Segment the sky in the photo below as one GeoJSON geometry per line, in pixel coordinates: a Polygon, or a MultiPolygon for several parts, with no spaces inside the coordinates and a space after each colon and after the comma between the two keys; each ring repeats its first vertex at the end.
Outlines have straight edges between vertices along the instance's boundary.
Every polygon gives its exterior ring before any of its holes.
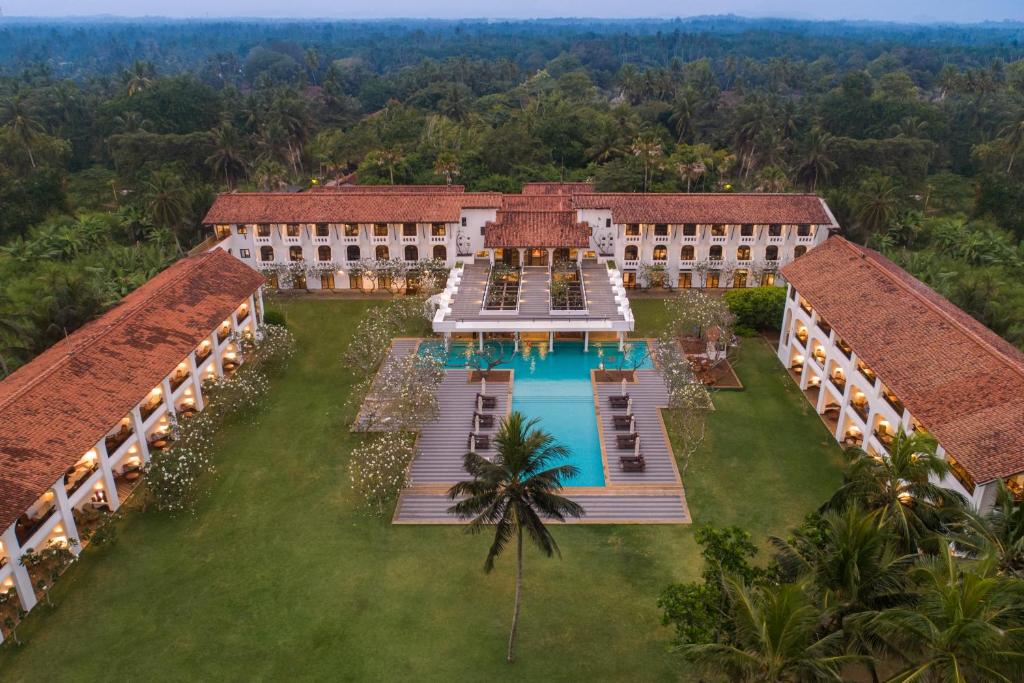
{"type": "Polygon", "coordinates": [[[370,19],[403,17],[456,19],[465,18],[522,19],[556,17],[588,17],[611,18],[662,17],[733,14],[750,17],[778,17],[804,19],[843,19],[909,22],[967,22],[1012,20],[1024,21],[1024,0],[643,0],[572,0],[557,2],[550,0],[518,0],[496,3],[477,0],[358,0],[304,0],[300,4],[275,0],[183,0],[55,0],[0,0],[3,16],[34,16],[47,17],[107,15],[211,18],[230,17],[370,19]]]}

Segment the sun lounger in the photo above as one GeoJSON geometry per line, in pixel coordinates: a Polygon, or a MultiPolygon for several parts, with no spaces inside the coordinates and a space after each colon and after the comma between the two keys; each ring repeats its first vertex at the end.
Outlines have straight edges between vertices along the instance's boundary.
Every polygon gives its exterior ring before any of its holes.
{"type": "Polygon", "coordinates": [[[613,425],[615,430],[619,431],[630,430],[633,423],[633,419],[631,415],[613,415],[613,425]]]}
{"type": "Polygon", "coordinates": [[[483,434],[478,434],[470,433],[467,439],[467,448],[478,451],[483,450],[488,450],[490,447],[490,439],[489,435],[483,434]],[[475,449],[474,446],[474,439],[475,441],[475,449]]]}
{"type": "Polygon", "coordinates": [[[620,449],[627,449],[631,450],[635,448],[636,441],[640,438],[637,433],[631,433],[629,434],[620,434],[616,435],[617,447],[620,449]]]}
{"type": "Polygon", "coordinates": [[[621,458],[620,463],[621,469],[626,472],[641,472],[645,470],[646,464],[642,455],[637,457],[621,458]]]}
{"type": "Polygon", "coordinates": [[[479,423],[479,427],[483,429],[489,429],[494,427],[494,414],[489,414],[474,412],[474,421],[479,423]]]}
{"type": "Polygon", "coordinates": [[[614,409],[626,409],[629,403],[629,394],[622,395],[613,395],[608,397],[610,405],[614,409]]]}
{"type": "Polygon", "coordinates": [[[488,395],[477,393],[477,406],[478,410],[495,409],[497,402],[496,397],[492,395],[488,395]]]}

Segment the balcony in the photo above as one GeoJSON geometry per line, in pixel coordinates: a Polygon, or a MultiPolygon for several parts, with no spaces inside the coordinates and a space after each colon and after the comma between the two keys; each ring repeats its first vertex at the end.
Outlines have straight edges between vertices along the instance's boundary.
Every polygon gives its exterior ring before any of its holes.
{"type": "Polygon", "coordinates": [[[627,243],[639,243],[642,238],[640,234],[632,235],[626,234],[623,240],[627,243]]]}
{"type": "Polygon", "coordinates": [[[218,329],[217,334],[217,339],[218,343],[224,343],[230,335],[231,329],[230,324],[226,325],[223,325],[218,329]]]}
{"type": "Polygon", "coordinates": [[[132,429],[123,426],[117,433],[105,436],[104,443],[105,447],[108,454],[114,454],[134,433],[132,429]]]}
{"type": "Polygon", "coordinates": [[[879,443],[880,443],[888,454],[891,450],[891,446],[896,438],[884,428],[879,427],[875,429],[874,434],[879,443]]]}
{"type": "Polygon", "coordinates": [[[447,239],[447,235],[431,235],[430,242],[435,244],[440,243],[446,243],[447,239]]]}
{"type": "Polygon", "coordinates": [[[377,244],[386,244],[390,238],[387,236],[382,236],[374,235],[371,239],[372,243],[377,244]]]}
{"type": "Polygon", "coordinates": [[[817,346],[813,351],[811,355],[817,364],[823,369],[825,364],[826,356],[825,349],[821,346],[817,346]]]}
{"type": "Polygon", "coordinates": [[[343,243],[350,244],[354,244],[358,243],[359,239],[358,235],[351,236],[346,234],[342,239],[343,243]]]}
{"type": "Polygon", "coordinates": [[[784,237],[780,236],[770,236],[766,239],[768,244],[780,244],[784,241],[784,237]]]}
{"type": "Polygon", "coordinates": [[[806,347],[807,342],[808,338],[808,333],[806,328],[799,328],[794,336],[797,340],[801,346],[806,347]]]}
{"type": "Polygon", "coordinates": [[[285,244],[289,244],[296,245],[300,244],[301,240],[301,236],[286,235],[284,239],[285,244]]]}
{"type": "Polygon", "coordinates": [[[685,243],[696,243],[698,239],[696,235],[682,235],[681,241],[685,243]]]}
{"type": "Polygon", "coordinates": [[[715,236],[713,235],[710,239],[712,244],[722,244],[726,242],[728,238],[727,236],[715,236]]]}
{"type": "Polygon", "coordinates": [[[414,235],[410,236],[403,235],[401,238],[401,242],[404,244],[417,244],[419,237],[414,235]]]}
{"type": "Polygon", "coordinates": [[[841,338],[837,338],[835,343],[841,352],[845,357],[850,358],[852,354],[852,350],[850,346],[841,338]]]}
{"type": "Polygon", "coordinates": [[[196,362],[198,363],[206,359],[211,354],[212,346],[207,342],[205,342],[196,349],[195,354],[196,362]]]}
{"type": "Polygon", "coordinates": [[[851,402],[850,406],[860,418],[862,422],[866,422],[868,418],[870,407],[868,401],[861,401],[859,402],[851,402]]]}
{"type": "Polygon", "coordinates": [[[56,506],[52,503],[49,508],[39,513],[34,517],[30,517],[25,514],[18,518],[16,525],[16,536],[20,545],[23,545],[52,517],[56,510],[56,506]]]}
{"type": "Polygon", "coordinates": [[[168,379],[173,393],[176,390],[189,379],[189,373],[187,370],[177,372],[168,379]]]}
{"type": "Polygon", "coordinates": [[[841,376],[832,375],[828,378],[835,388],[838,389],[841,394],[845,391],[846,382],[845,378],[841,376]]]}
{"type": "Polygon", "coordinates": [[[859,372],[863,377],[869,381],[872,386],[874,386],[876,378],[876,375],[873,371],[860,361],[857,361],[857,368],[859,372]]]}
{"type": "Polygon", "coordinates": [[[637,268],[640,260],[623,260],[623,268],[627,269],[632,268],[637,268]]]}
{"type": "Polygon", "coordinates": [[[99,468],[98,460],[94,459],[91,464],[83,463],[70,468],[65,473],[65,490],[68,496],[74,494],[99,468]]]}
{"type": "Polygon", "coordinates": [[[883,388],[882,395],[887,404],[893,408],[898,416],[902,416],[905,410],[905,408],[901,401],[892,392],[885,388],[883,388]]]}

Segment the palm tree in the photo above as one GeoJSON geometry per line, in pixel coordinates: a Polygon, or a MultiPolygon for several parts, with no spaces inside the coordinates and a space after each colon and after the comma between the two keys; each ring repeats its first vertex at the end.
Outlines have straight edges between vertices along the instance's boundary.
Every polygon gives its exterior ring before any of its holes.
{"type": "Polygon", "coordinates": [[[1008,163],[1006,173],[1010,174],[1017,155],[1021,150],[1024,150],[1024,115],[1019,120],[1014,123],[1003,128],[1000,134],[1004,141],[1010,154],[1008,163]]]}
{"type": "Polygon", "coordinates": [[[398,148],[392,149],[382,149],[372,152],[367,156],[367,160],[372,164],[380,168],[386,168],[388,172],[390,185],[394,185],[394,175],[396,168],[400,167],[404,164],[405,156],[398,148]]]}
{"type": "Polygon", "coordinates": [[[449,152],[444,152],[438,155],[433,168],[434,173],[444,177],[447,185],[451,185],[455,177],[460,176],[460,168],[455,155],[449,152]]]}
{"type": "Polygon", "coordinates": [[[849,634],[885,657],[906,662],[906,667],[892,677],[891,681],[953,681],[966,683],[973,681],[1020,681],[1024,675],[1024,629],[1019,606],[1024,600],[1024,583],[994,574],[991,563],[984,562],[972,565],[962,565],[948,552],[912,571],[911,576],[920,587],[917,603],[912,607],[901,607],[852,615],[846,620],[849,634]]]}
{"type": "Polygon", "coordinates": [[[891,532],[883,523],[881,511],[868,512],[855,504],[841,510],[828,511],[823,517],[824,542],[804,548],[777,538],[771,539],[778,551],[777,562],[792,577],[805,577],[814,584],[829,621],[828,630],[842,629],[843,620],[847,615],[869,609],[880,609],[904,603],[909,599],[905,574],[916,556],[899,553],[891,532]]]}
{"type": "Polygon", "coordinates": [[[44,131],[42,124],[32,117],[21,97],[15,97],[8,102],[4,118],[5,122],[3,128],[12,138],[24,147],[28,155],[32,168],[36,167],[33,152],[33,148],[37,139],[44,131]]]}
{"type": "Polygon", "coordinates": [[[152,125],[150,121],[146,119],[137,111],[126,111],[122,114],[114,117],[113,121],[120,133],[129,133],[144,132],[148,127],[152,125]]]}
{"type": "Polygon", "coordinates": [[[881,512],[881,521],[896,532],[904,548],[909,552],[916,551],[924,537],[938,530],[951,516],[962,508],[964,501],[960,494],[933,483],[931,478],[940,479],[949,472],[949,466],[943,458],[936,454],[937,443],[934,438],[922,432],[906,433],[901,427],[889,447],[889,455],[876,456],[861,449],[850,449],[846,451],[848,463],[844,477],[845,482],[825,505],[825,510],[840,509],[852,504],[859,504],[867,510],[881,512]]]}
{"type": "Polygon", "coordinates": [[[685,138],[692,132],[693,121],[695,112],[694,104],[688,92],[675,97],[672,107],[672,112],[669,117],[669,122],[673,127],[677,135],[677,142],[682,143],[685,138]]]}
{"type": "Polygon", "coordinates": [[[216,147],[212,155],[208,157],[206,161],[217,175],[223,175],[229,189],[233,188],[236,180],[245,174],[246,163],[242,155],[242,142],[235,128],[228,122],[226,122],[213,131],[216,141],[216,147]]]}
{"type": "Polygon", "coordinates": [[[152,86],[155,76],[155,66],[150,62],[136,60],[130,68],[124,70],[122,77],[128,95],[132,96],[152,86]]]}
{"type": "Polygon", "coordinates": [[[797,170],[798,177],[806,183],[811,192],[815,192],[819,180],[827,180],[831,173],[837,168],[837,164],[829,155],[834,143],[834,137],[829,133],[817,128],[812,130],[808,138],[803,156],[798,165],[797,170]]]}
{"type": "Polygon", "coordinates": [[[569,451],[550,434],[536,427],[537,419],[528,420],[516,410],[501,422],[496,439],[497,451],[493,461],[472,452],[465,454],[465,468],[472,478],[458,483],[448,491],[452,500],[461,499],[448,510],[462,519],[470,519],[469,532],[479,532],[485,527],[494,526],[495,534],[484,564],[484,571],[489,573],[510,540],[516,538],[517,561],[515,599],[512,625],[508,643],[507,660],[512,661],[520,608],[523,568],[523,535],[525,531],[536,547],[549,557],[560,553],[556,541],[545,525],[543,517],[563,522],[568,517],[581,517],[585,512],[580,505],[558,494],[564,481],[578,473],[575,465],[555,464],[569,455],[569,451]]]}
{"type": "Polygon", "coordinates": [[[644,171],[643,192],[648,191],[651,173],[651,169],[663,152],[660,142],[652,139],[645,139],[638,137],[634,141],[631,147],[631,153],[642,160],[644,171]]]}
{"type": "Polygon", "coordinates": [[[10,372],[9,359],[27,350],[29,346],[27,324],[27,316],[19,310],[5,290],[0,289],[0,369],[1,377],[6,377],[10,372]]]}
{"type": "Polygon", "coordinates": [[[1024,579],[1024,505],[1015,499],[1014,495],[1000,479],[997,485],[995,506],[986,515],[971,511],[966,514],[962,530],[954,535],[955,545],[975,557],[990,557],[995,561],[998,569],[1002,573],[1024,579]]]}
{"type": "Polygon", "coordinates": [[[730,606],[729,620],[736,628],[732,643],[684,644],[679,649],[686,657],[711,673],[731,681],[757,681],[770,682],[828,680],[841,681],[839,668],[845,663],[857,661],[858,657],[842,654],[842,633],[836,632],[821,637],[819,626],[820,615],[801,582],[751,589],[735,578],[726,576],[723,582],[730,606]]]}
{"type": "Polygon", "coordinates": [[[858,219],[869,232],[877,232],[887,227],[896,214],[898,208],[896,189],[891,179],[887,176],[873,176],[862,183],[855,196],[855,212],[858,219]]]}
{"type": "Polygon", "coordinates": [[[153,173],[145,188],[145,206],[150,219],[156,227],[165,228],[174,231],[181,227],[188,213],[190,204],[187,190],[179,177],[170,171],[159,171],[153,173]]]}

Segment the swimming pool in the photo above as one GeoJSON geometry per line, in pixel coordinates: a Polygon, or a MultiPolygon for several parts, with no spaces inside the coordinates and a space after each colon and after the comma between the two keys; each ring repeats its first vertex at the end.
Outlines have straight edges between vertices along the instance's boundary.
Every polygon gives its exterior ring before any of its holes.
{"type": "MultiPolygon", "coordinates": [[[[555,343],[555,353],[548,352],[546,343],[521,342],[519,353],[511,360],[495,367],[514,370],[512,408],[531,418],[540,418],[539,426],[553,435],[559,443],[571,451],[568,461],[578,468],[578,474],[563,483],[567,486],[605,486],[590,372],[604,362],[606,368],[619,367],[617,344],[591,344],[588,352],[584,352],[582,342],[560,341],[555,343]]],[[[472,350],[471,344],[453,343],[447,355],[448,367],[465,367],[472,350]]],[[[622,367],[651,367],[650,359],[645,357],[645,345],[633,342],[628,351],[632,357],[641,360],[640,364],[628,363],[622,367]]],[[[504,358],[512,357],[512,341],[504,342],[504,358]]],[[[490,347],[497,342],[486,342],[490,347]]]]}

